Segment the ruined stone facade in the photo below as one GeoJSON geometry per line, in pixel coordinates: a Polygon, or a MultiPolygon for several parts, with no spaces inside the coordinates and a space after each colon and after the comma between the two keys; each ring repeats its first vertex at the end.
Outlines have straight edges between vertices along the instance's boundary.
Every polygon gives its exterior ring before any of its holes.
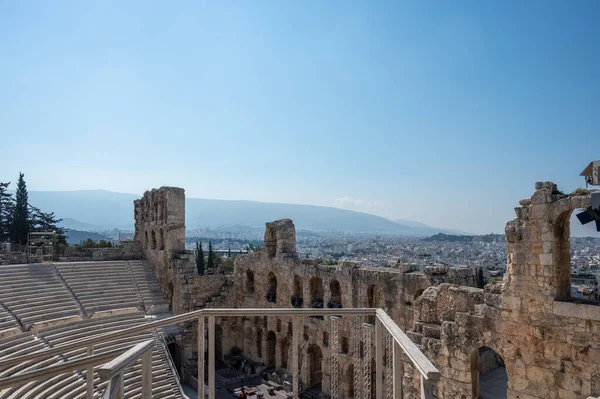
{"type": "MultiPolygon", "coordinates": [[[[328,306],[335,307],[382,307],[421,348],[443,374],[433,388],[438,398],[477,398],[479,394],[479,371],[490,369],[499,362],[505,366],[508,377],[508,397],[522,399],[544,398],[577,399],[600,394],[600,306],[570,300],[569,216],[574,209],[588,207],[590,196],[569,196],[559,193],[553,183],[538,183],[531,199],[521,201],[516,211],[517,218],[507,224],[508,265],[503,283],[475,289],[472,270],[431,267],[420,273],[407,268],[364,268],[350,261],[326,266],[316,259],[300,259],[296,256],[295,231],[292,220],[284,219],[266,224],[264,249],[236,258],[233,276],[210,275],[198,277],[194,265],[194,255],[181,252],[184,236],[183,189],[162,188],[148,193],[136,205],[136,239],[144,241],[146,232],[163,229],[166,238],[165,250],[142,245],[176,313],[207,307],[265,308],[328,306]],[[162,189],[164,194],[167,218],[151,216],[162,189]],[[170,219],[170,198],[174,198],[181,216],[170,219]]],[[[291,347],[292,321],[289,317],[218,318],[216,328],[217,358],[223,359],[233,350],[239,350],[264,368],[291,370],[292,351],[291,347]]],[[[300,324],[300,378],[306,386],[321,384],[325,394],[330,390],[330,321],[312,317],[292,322],[300,324]]],[[[340,348],[340,397],[353,397],[353,354],[365,348],[354,348],[352,340],[352,318],[342,318],[339,323],[340,348]]],[[[405,363],[404,396],[410,398],[419,396],[418,379],[409,361],[405,363]]],[[[187,324],[184,328],[185,357],[192,357],[196,342],[195,326],[187,324]]]]}

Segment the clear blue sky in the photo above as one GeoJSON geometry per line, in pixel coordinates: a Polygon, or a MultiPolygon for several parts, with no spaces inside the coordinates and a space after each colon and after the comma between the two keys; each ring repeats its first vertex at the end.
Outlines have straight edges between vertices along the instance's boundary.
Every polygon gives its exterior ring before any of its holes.
{"type": "Polygon", "coordinates": [[[30,190],[104,189],[135,193],[161,185],[182,186],[191,197],[253,200],[339,206],[395,218],[402,218],[474,232],[502,232],[519,199],[531,196],[535,180],[553,180],[566,192],[583,184],[578,174],[590,160],[600,159],[600,1],[435,1],[234,1],[153,2],[149,1],[0,1],[0,104],[1,138],[0,181],[15,180],[20,169],[25,173],[30,190]]]}

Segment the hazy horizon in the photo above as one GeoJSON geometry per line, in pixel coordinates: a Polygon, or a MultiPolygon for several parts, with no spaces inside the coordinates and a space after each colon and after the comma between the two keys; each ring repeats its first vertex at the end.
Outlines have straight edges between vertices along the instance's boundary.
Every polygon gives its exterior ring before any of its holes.
{"type": "Polygon", "coordinates": [[[414,220],[431,226],[477,233],[501,232],[521,199],[530,198],[536,181],[554,181],[565,193],[585,185],[579,174],[590,161],[598,159],[600,116],[600,23],[600,3],[592,1],[565,3],[560,1],[417,3],[260,2],[214,3],[203,1],[172,4],[145,1],[88,3],[70,2],[0,3],[0,89],[3,155],[0,159],[1,181],[15,181],[21,170],[31,191],[102,189],[133,194],[164,185],[184,187],[188,197],[330,206],[396,219],[414,220]]]}

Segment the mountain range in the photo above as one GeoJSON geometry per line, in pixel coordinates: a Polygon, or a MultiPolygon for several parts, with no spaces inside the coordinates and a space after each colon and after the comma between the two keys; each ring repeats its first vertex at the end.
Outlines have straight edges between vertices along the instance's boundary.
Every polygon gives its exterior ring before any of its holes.
{"type": "MultiPolygon", "coordinates": [[[[210,228],[225,231],[237,231],[247,229],[263,229],[265,222],[283,218],[291,218],[298,229],[326,232],[330,231],[356,233],[396,234],[414,236],[428,236],[439,233],[465,234],[459,231],[440,229],[428,226],[422,223],[408,220],[390,220],[379,216],[332,207],[237,200],[223,200],[192,198],[186,198],[186,225],[187,229],[210,228]]],[[[53,211],[58,217],[63,219],[63,226],[75,230],[98,231],[116,229],[133,230],[133,202],[140,195],[119,193],[103,190],[81,190],[77,191],[29,191],[29,203],[45,211],[53,211]]]]}

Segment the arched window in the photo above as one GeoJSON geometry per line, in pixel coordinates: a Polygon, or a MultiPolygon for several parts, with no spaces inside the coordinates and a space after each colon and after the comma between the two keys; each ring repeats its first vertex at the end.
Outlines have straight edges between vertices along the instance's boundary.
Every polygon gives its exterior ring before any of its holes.
{"type": "Polygon", "coordinates": [[[147,249],[148,247],[148,233],[146,230],[144,233],[144,248],[147,249]]]}
{"type": "Polygon", "coordinates": [[[269,303],[270,302],[276,303],[277,287],[277,279],[274,273],[270,272],[268,276],[268,286],[266,294],[266,297],[269,303]]]}
{"type": "Polygon", "coordinates": [[[507,398],[508,378],[504,362],[501,356],[489,347],[481,347],[472,352],[471,359],[472,397],[477,398],[507,398]]]}
{"type": "Polygon", "coordinates": [[[268,331],[266,338],[266,352],[267,350],[265,361],[265,366],[267,369],[276,368],[276,343],[277,345],[276,338],[276,334],[272,331],[268,331]]]}
{"type": "Polygon", "coordinates": [[[347,337],[341,337],[341,353],[344,354],[348,354],[349,350],[349,342],[347,337]]]}
{"type": "Polygon", "coordinates": [[[291,303],[292,307],[296,308],[300,308],[303,307],[303,284],[302,280],[299,275],[294,275],[293,283],[294,285],[292,298],[291,296],[291,303]]]}
{"type": "MultiPolygon", "coordinates": [[[[377,308],[381,307],[381,300],[380,296],[379,291],[376,286],[373,284],[368,287],[367,292],[367,308],[377,308]]],[[[367,322],[371,324],[375,324],[375,316],[367,316],[367,322]]]]}
{"type": "Polygon", "coordinates": [[[321,279],[317,277],[312,277],[310,280],[311,305],[311,307],[316,308],[323,308],[324,292],[323,283],[321,279]]]}
{"type": "Polygon", "coordinates": [[[156,234],[154,230],[152,230],[151,235],[151,249],[156,249],[157,247],[157,243],[156,234]]]}
{"type": "Polygon", "coordinates": [[[245,286],[246,290],[246,294],[253,294],[255,290],[254,287],[254,274],[249,268],[246,272],[246,282],[245,286]]]}
{"type": "Polygon", "coordinates": [[[323,357],[321,349],[318,345],[313,344],[308,348],[309,372],[309,379],[308,384],[310,387],[321,384],[323,375],[322,370],[322,365],[323,357]]]}
{"type": "Polygon", "coordinates": [[[159,231],[159,249],[164,250],[165,243],[164,242],[164,236],[162,227],[159,231]]]}
{"type": "Polygon", "coordinates": [[[330,288],[331,298],[329,302],[328,303],[328,307],[331,308],[341,308],[342,306],[342,296],[340,284],[338,280],[331,280],[330,283],[330,288]]]}

